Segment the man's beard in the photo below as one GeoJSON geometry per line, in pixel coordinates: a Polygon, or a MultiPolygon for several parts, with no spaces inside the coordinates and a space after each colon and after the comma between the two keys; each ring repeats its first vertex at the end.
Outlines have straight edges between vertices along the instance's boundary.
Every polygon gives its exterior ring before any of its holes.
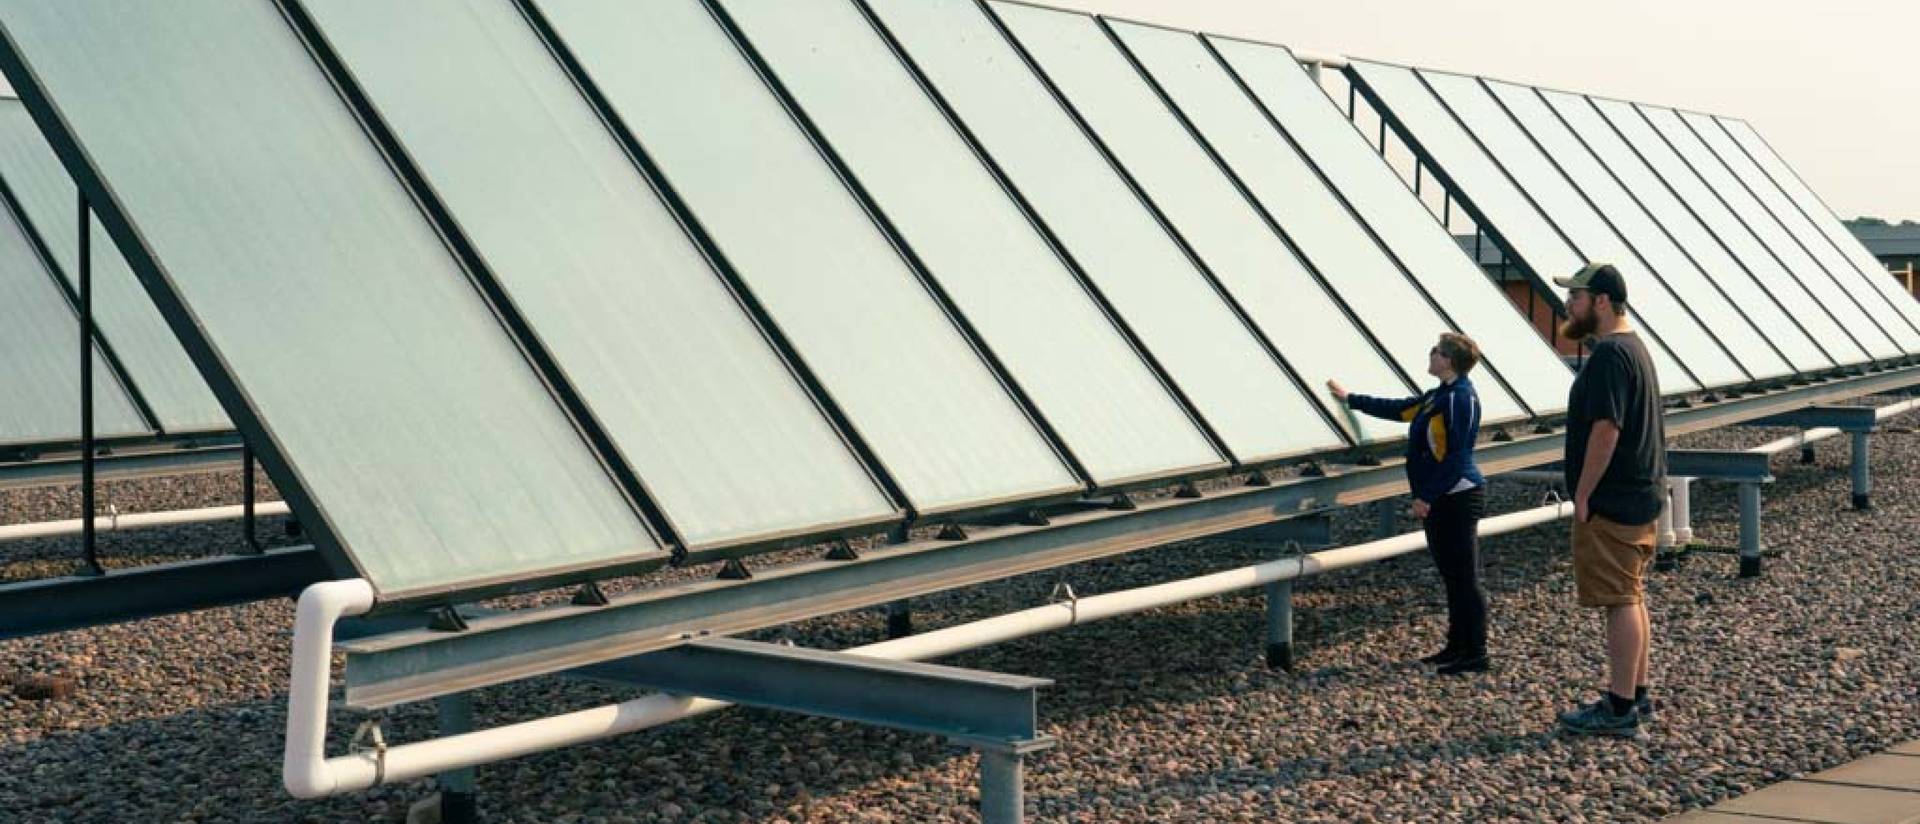
{"type": "Polygon", "coordinates": [[[1582,341],[1592,336],[1597,328],[1597,316],[1590,310],[1585,313],[1570,313],[1569,317],[1559,325],[1559,333],[1564,339],[1572,341],[1582,341]]]}

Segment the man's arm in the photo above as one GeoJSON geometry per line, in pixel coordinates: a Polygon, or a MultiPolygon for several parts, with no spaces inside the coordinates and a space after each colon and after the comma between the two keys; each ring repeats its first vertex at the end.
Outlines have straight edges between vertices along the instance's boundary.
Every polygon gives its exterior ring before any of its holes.
{"type": "Polygon", "coordinates": [[[1610,463],[1622,432],[1614,420],[1602,419],[1594,422],[1589,436],[1578,487],[1574,494],[1576,520],[1583,523],[1590,519],[1589,500],[1610,463]]]}

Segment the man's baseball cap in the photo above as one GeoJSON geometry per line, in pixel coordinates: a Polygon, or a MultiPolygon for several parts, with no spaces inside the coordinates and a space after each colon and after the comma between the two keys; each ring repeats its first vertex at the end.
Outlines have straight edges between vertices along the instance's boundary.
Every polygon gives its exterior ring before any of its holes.
{"type": "Polygon", "coordinates": [[[1569,290],[1583,289],[1597,295],[1607,295],[1617,304],[1624,304],[1627,300],[1627,290],[1624,278],[1613,265],[1602,263],[1593,263],[1584,267],[1570,277],[1558,277],[1553,280],[1558,285],[1569,290]]]}

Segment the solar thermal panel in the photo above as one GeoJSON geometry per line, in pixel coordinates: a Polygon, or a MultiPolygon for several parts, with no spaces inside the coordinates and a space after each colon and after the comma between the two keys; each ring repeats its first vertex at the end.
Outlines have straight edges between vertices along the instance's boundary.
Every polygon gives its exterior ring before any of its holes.
{"type": "MultiPolygon", "coordinates": [[[[1274,126],[1194,34],[1129,23],[1112,23],[1112,30],[1258,202],[1293,239],[1305,255],[1408,375],[1425,375],[1428,351],[1441,333],[1452,328],[1319,175],[1274,126]]],[[[1491,382],[1479,386],[1486,421],[1510,420],[1527,416],[1527,411],[1503,387],[1491,382]]]]}
{"type": "Polygon", "coordinates": [[[619,122],[660,167],[660,172],[816,373],[920,513],[945,511],[1075,490],[1081,484],[958,327],[771,90],[698,0],[542,0],[536,6],[619,122]]]}
{"type": "Polygon", "coordinates": [[[7,2],[0,6],[1,64],[168,318],[206,373],[310,533],[386,600],[433,597],[573,571],[657,562],[667,554],[456,261],[282,14],[271,2],[76,0],[62,3],[7,2]]]}
{"type": "MultiPolygon", "coordinates": [[[[1645,211],[1650,220],[1726,299],[1731,306],[1745,315],[1770,345],[1778,351],[1794,372],[1817,372],[1832,368],[1834,363],[1790,315],[1776,295],[1769,293],[1724,247],[1627,142],[1615,132],[1583,96],[1540,88],[1536,93],[1554,116],[1592,155],[1595,160],[1645,211]]],[[[1542,125],[1543,131],[1551,131],[1551,125],[1542,125]]],[[[1536,116],[1522,115],[1523,121],[1536,116]]]]}
{"type": "MultiPolygon", "coordinates": [[[[1404,126],[1442,174],[1452,180],[1462,199],[1477,208],[1489,231],[1501,237],[1543,288],[1555,289],[1550,278],[1572,274],[1588,263],[1527,196],[1457,122],[1411,68],[1355,60],[1349,63],[1349,72],[1384,109],[1383,113],[1404,126]]],[[[1662,381],[1662,390],[1670,394],[1686,393],[1700,388],[1658,337],[1644,338],[1662,381]]]]}
{"type": "Polygon", "coordinates": [[[1210,42],[1272,115],[1287,129],[1307,156],[1352,205],[1454,321],[1480,345],[1487,363],[1537,416],[1564,411],[1572,375],[1556,353],[1389,166],[1374,151],[1287,49],[1226,38],[1210,37],[1210,42]]]}
{"type": "MultiPolygon", "coordinates": [[[[1081,281],[935,104],[851,0],[737,0],[720,4],[927,269],[1065,443],[1101,485],[1219,468],[1225,460],[1081,281]]],[[[1146,321],[1123,273],[1112,272],[1073,243],[1079,224],[1102,206],[1086,202],[1065,213],[1051,207],[1050,191],[1031,180],[977,111],[969,111],[975,133],[981,135],[1024,195],[1127,320],[1146,321]]],[[[1199,361],[1168,350],[1168,331],[1145,322],[1136,324],[1159,356],[1198,389],[1211,365],[1191,341],[1181,341],[1199,361]]],[[[1026,100],[1000,99],[997,114],[1017,112],[1026,100]]],[[[1053,170],[1055,182],[1074,173],[1071,165],[1053,170]]],[[[1169,281],[1180,272],[1145,272],[1169,281]]],[[[964,91],[948,87],[949,99],[964,99],[964,91]]],[[[1112,224],[1106,231],[1123,235],[1128,227],[1112,224]]],[[[972,77],[975,83],[991,82],[992,74],[972,77]]],[[[1026,124],[1037,133],[1045,122],[1026,124]]],[[[1207,400],[1231,399],[1211,392],[1207,400]]],[[[1210,403],[1205,413],[1224,411],[1210,403]]]]}
{"type": "Polygon", "coordinates": [[[397,5],[380,0],[308,0],[303,4],[485,261],[543,340],[691,551],[831,527],[896,519],[894,507],[711,265],[511,0],[422,0],[397,5]]]}
{"type": "Polygon", "coordinates": [[[1630,305],[1638,317],[1703,386],[1716,387],[1744,384],[1752,379],[1667,286],[1668,274],[1652,269],[1540,149],[1474,77],[1424,70],[1417,73],[1464,127],[1583,259],[1612,262],[1632,286],[1630,305]]]}
{"type": "MultiPolygon", "coordinates": [[[[232,428],[218,402],[99,222],[90,220],[90,284],[96,328],[124,366],[130,380],[154,414],[161,429],[168,433],[221,432],[232,428]]],[[[76,188],[20,101],[0,98],[0,176],[21,207],[26,223],[47,247],[60,274],[78,291],[76,188]]]]}
{"type": "MultiPolygon", "coordinates": [[[[1260,334],[1294,368],[1326,412],[1345,424],[1343,408],[1321,385],[1329,377],[1384,393],[1403,394],[1412,390],[1391,363],[1231,181],[1089,16],[1006,3],[994,11],[1068,105],[1072,107],[1260,334]]],[[[895,34],[907,42],[965,35],[978,11],[967,0],[885,0],[874,4],[895,34]]],[[[1368,418],[1358,420],[1360,440],[1373,441],[1404,437],[1405,427],[1368,418]]]]}

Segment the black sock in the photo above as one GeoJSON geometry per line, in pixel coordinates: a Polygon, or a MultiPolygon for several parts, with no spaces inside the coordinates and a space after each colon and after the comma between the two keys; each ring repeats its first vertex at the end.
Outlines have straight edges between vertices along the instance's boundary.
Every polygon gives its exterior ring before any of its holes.
{"type": "Polygon", "coordinates": [[[1635,688],[1634,701],[1637,704],[1648,702],[1649,687],[1645,686],[1639,686],[1635,688]]]}
{"type": "Polygon", "coordinates": [[[1623,715],[1633,711],[1634,707],[1634,698],[1623,698],[1613,693],[1609,690],[1606,695],[1609,707],[1612,713],[1616,715],[1623,715]]]}

